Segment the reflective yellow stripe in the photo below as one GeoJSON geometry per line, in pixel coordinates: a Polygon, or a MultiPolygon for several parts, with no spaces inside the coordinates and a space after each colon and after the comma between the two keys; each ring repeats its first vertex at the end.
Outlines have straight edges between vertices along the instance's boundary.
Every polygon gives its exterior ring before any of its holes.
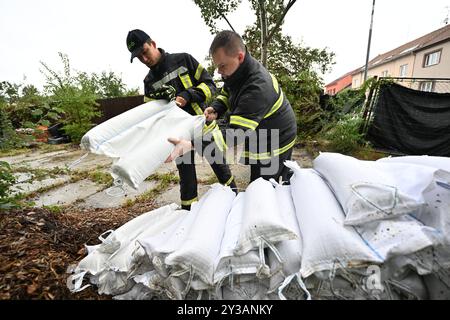
{"type": "Polygon", "coordinates": [[[277,79],[271,74],[269,75],[271,75],[274,88],[277,93],[278,95],[279,93],[279,85],[277,79]]]}
{"type": "Polygon", "coordinates": [[[230,124],[237,125],[239,126],[248,128],[252,130],[255,130],[259,124],[255,121],[239,116],[232,115],[230,118],[230,124]]]}
{"type": "Polygon", "coordinates": [[[230,176],[232,177],[223,185],[228,186],[232,183],[233,179],[234,181],[234,176],[230,176]]]}
{"type": "Polygon", "coordinates": [[[259,153],[254,153],[246,151],[242,153],[244,158],[248,158],[254,160],[267,160],[273,157],[278,156],[286,152],[294,146],[296,141],[296,137],[294,140],[287,145],[281,148],[275,150],[271,152],[259,153]]]}
{"type": "Polygon", "coordinates": [[[265,119],[269,117],[273,114],[281,107],[284,97],[284,95],[282,91],[278,99],[269,112],[264,116],[264,120],[265,119]]]}
{"type": "Polygon", "coordinates": [[[217,126],[212,132],[212,134],[214,138],[214,140],[220,151],[223,152],[227,150],[228,148],[223,137],[221,130],[217,126]]]}
{"type": "Polygon", "coordinates": [[[214,120],[211,124],[207,125],[205,124],[203,128],[203,134],[205,135],[213,130],[214,130],[217,125],[216,121],[214,120]]]}
{"type": "Polygon", "coordinates": [[[198,201],[198,197],[195,197],[195,198],[191,200],[187,200],[183,201],[182,199],[181,203],[183,205],[190,205],[195,202],[198,201]]]}
{"type": "Polygon", "coordinates": [[[279,149],[277,149],[273,151],[273,155],[276,156],[280,155],[284,153],[290,149],[295,145],[296,139],[295,137],[294,140],[292,142],[285,146],[279,149]]]}
{"type": "Polygon", "coordinates": [[[243,158],[248,158],[254,160],[264,160],[271,159],[271,157],[272,157],[270,152],[262,153],[253,153],[247,151],[243,152],[243,158]]]}
{"type": "Polygon", "coordinates": [[[201,83],[201,84],[196,87],[200,89],[201,89],[203,93],[204,93],[206,98],[206,102],[210,101],[212,97],[212,95],[210,89],[205,83],[201,83]]]}
{"type": "Polygon", "coordinates": [[[189,74],[184,74],[186,75],[179,75],[180,79],[181,80],[183,85],[185,89],[191,88],[192,86],[192,82],[190,78],[189,74]]]}
{"type": "Polygon", "coordinates": [[[144,103],[152,101],[156,100],[145,96],[144,96],[144,103]]]}
{"type": "Polygon", "coordinates": [[[230,107],[229,102],[227,97],[223,95],[218,95],[216,99],[222,102],[227,108],[229,111],[230,107]]]}
{"type": "Polygon", "coordinates": [[[191,105],[197,115],[203,115],[204,113],[202,109],[200,107],[198,103],[191,103],[191,105]]]}
{"type": "Polygon", "coordinates": [[[202,65],[200,64],[199,64],[196,71],[194,78],[198,81],[199,80],[204,69],[202,65]]]}
{"type": "Polygon", "coordinates": [[[229,96],[228,92],[223,88],[221,89],[221,93],[219,94],[223,95],[228,98],[229,96]]]}

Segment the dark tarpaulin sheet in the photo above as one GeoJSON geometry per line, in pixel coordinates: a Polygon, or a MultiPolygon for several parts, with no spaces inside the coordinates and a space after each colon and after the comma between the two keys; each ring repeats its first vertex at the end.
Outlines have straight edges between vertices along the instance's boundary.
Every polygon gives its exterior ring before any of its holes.
{"type": "Polygon", "coordinates": [[[368,140],[372,142],[376,147],[412,155],[450,156],[450,93],[438,93],[424,92],[411,89],[395,84],[381,84],[378,101],[374,108],[374,117],[367,134],[368,140]]]}

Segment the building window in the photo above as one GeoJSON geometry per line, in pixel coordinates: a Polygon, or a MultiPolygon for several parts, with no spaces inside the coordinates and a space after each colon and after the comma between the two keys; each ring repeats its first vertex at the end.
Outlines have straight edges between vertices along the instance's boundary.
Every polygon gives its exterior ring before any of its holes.
{"type": "Polygon", "coordinates": [[[401,65],[400,68],[400,77],[405,77],[407,76],[408,68],[408,64],[404,64],[406,65],[401,65]]]}
{"type": "Polygon", "coordinates": [[[386,70],[382,72],[381,77],[387,77],[388,75],[388,70],[386,70]]]}
{"type": "Polygon", "coordinates": [[[431,81],[427,81],[425,82],[421,82],[420,86],[420,90],[422,91],[429,92],[433,92],[433,82],[431,81]]]}
{"type": "Polygon", "coordinates": [[[424,67],[427,67],[439,64],[442,50],[437,51],[433,52],[432,52],[425,55],[424,58],[424,67]]]}

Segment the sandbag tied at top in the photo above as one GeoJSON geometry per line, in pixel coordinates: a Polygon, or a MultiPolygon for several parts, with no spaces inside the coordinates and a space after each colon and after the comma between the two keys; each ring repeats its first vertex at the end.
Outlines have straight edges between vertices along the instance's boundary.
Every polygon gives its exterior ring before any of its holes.
{"type": "Polygon", "coordinates": [[[272,183],[262,178],[260,178],[250,183],[246,190],[244,208],[244,214],[238,242],[234,251],[234,255],[242,255],[255,248],[260,248],[269,247],[278,242],[286,240],[296,239],[297,237],[295,233],[283,220],[279,207],[275,190],[272,183]]]}
{"type": "MultiPolygon", "coordinates": [[[[219,184],[214,184],[211,188],[200,200],[198,204],[198,212],[195,220],[184,243],[177,250],[170,254],[165,259],[165,264],[176,267],[190,273],[192,279],[195,275],[208,286],[214,286],[214,264],[220,251],[220,247],[224,232],[225,224],[235,196],[235,193],[228,187],[223,186],[219,184]]],[[[188,280],[187,287],[190,285],[188,280]]]]}
{"type": "Polygon", "coordinates": [[[88,132],[82,139],[82,147],[92,152],[105,155],[115,159],[112,168],[114,178],[122,180],[135,189],[163,163],[173,150],[174,145],[167,140],[172,137],[182,139],[191,140],[201,135],[205,120],[205,116],[192,116],[180,108],[173,102],[164,104],[160,101],[147,103],[124,113],[99,125],[88,132]],[[125,125],[118,125],[123,121],[125,125]],[[146,110],[152,108],[152,112],[146,110]],[[118,129],[114,128],[117,124],[118,129]]]}
{"type": "Polygon", "coordinates": [[[342,207],[346,216],[344,224],[349,225],[358,225],[373,221],[392,218],[413,212],[421,208],[424,204],[418,202],[401,192],[390,175],[374,167],[372,161],[363,161],[344,155],[333,153],[321,153],[313,162],[314,169],[320,173],[327,181],[342,207]]]}
{"type": "Polygon", "coordinates": [[[295,172],[291,179],[291,190],[303,243],[302,257],[300,273],[305,279],[316,272],[332,270],[338,268],[356,267],[368,264],[377,264],[383,262],[381,257],[363,240],[353,227],[343,225],[345,217],[337,200],[323,179],[313,169],[301,169],[296,162],[288,161],[284,163],[295,172]]]}

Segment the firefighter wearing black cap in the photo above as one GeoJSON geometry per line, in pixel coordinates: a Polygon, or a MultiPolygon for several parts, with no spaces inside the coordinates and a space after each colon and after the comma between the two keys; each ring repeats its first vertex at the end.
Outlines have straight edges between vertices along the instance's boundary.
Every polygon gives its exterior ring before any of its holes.
{"type": "MultiPolygon", "coordinates": [[[[131,54],[131,63],[136,56],[144,64],[150,68],[149,72],[144,80],[145,102],[157,99],[175,100],[176,104],[185,111],[192,115],[203,115],[206,102],[211,100],[216,90],[216,86],[207,71],[190,55],[186,53],[169,54],[162,49],[156,47],[156,43],[144,31],[136,29],[129,32],[127,38],[127,46],[131,54]]],[[[190,209],[190,205],[197,200],[197,181],[194,161],[195,151],[191,151],[176,161],[180,177],[181,204],[184,209],[190,209]]],[[[214,148],[217,154],[213,153],[211,158],[205,155],[210,164],[220,183],[231,187],[236,191],[236,184],[222,152],[222,145],[218,148],[214,148]],[[213,159],[221,158],[215,163],[213,159]]],[[[204,133],[213,132],[218,140],[223,140],[222,136],[217,136],[218,126],[214,120],[205,124],[204,133]]],[[[204,143],[202,149],[206,147],[209,143],[204,143]]]]}
{"type": "MultiPolygon", "coordinates": [[[[277,180],[281,177],[283,181],[288,181],[291,174],[290,170],[284,165],[284,161],[291,159],[292,151],[295,144],[297,129],[295,114],[289,102],[283,92],[276,78],[259,62],[252,57],[247,51],[240,36],[233,31],[222,31],[215,38],[210,48],[210,54],[224,81],[224,85],[220,93],[217,97],[205,111],[206,120],[214,120],[223,115],[227,119],[228,128],[223,132],[227,143],[235,141],[236,132],[243,132],[245,145],[243,156],[246,164],[250,164],[251,170],[251,181],[260,177],[277,180]]],[[[192,143],[186,140],[176,141],[169,139],[176,146],[169,159],[176,158],[192,147],[192,143]]]]}

